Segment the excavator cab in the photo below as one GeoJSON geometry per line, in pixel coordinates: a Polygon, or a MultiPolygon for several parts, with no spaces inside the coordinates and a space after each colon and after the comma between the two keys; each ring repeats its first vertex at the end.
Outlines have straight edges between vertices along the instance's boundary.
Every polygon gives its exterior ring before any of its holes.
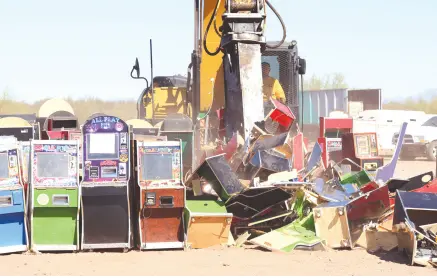
{"type": "Polygon", "coordinates": [[[158,76],[153,78],[153,99],[151,93],[151,87],[144,89],[138,100],[138,118],[147,120],[153,125],[164,120],[168,115],[178,113],[190,116],[191,110],[187,101],[187,93],[186,86],[187,78],[182,76],[158,76]]]}
{"type": "Polygon", "coordinates": [[[131,77],[135,79],[146,79],[147,85],[140,95],[137,101],[137,119],[143,119],[149,122],[153,125],[155,125],[163,121],[168,115],[175,114],[182,114],[190,116],[191,114],[191,107],[187,98],[187,78],[181,75],[169,76],[157,76],[153,78],[153,84],[149,84],[147,79],[140,76],[140,68],[137,58],[131,73],[131,77]],[[132,76],[134,71],[136,72],[136,76],[132,76]]]}
{"type": "MultiPolygon", "coordinates": [[[[299,119],[299,110],[298,95],[301,90],[299,76],[305,74],[306,70],[306,60],[299,57],[298,54],[298,50],[296,41],[289,42],[284,42],[280,47],[273,49],[266,49],[262,54],[261,62],[267,62],[270,66],[270,76],[278,80],[284,91],[286,99],[286,104],[292,111],[295,116],[299,119]]],[[[266,104],[264,113],[268,113],[271,107],[266,104]]]]}

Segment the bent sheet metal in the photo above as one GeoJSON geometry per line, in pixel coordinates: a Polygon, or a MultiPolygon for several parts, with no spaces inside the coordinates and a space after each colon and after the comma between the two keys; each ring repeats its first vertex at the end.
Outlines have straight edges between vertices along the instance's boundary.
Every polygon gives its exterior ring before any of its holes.
{"type": "Polygon", "coordinates": [[[396,197],[393,221],[393,231],[397,232],[399,251],[405,251],[410,259],[411,265],[417,264],[426,266],[437,262],[437,245],[435,232],[436,228],[433,227],[437,225],[437,194],[429,193],[407,192],[397,190],[396,197]]]}
{"type": "Polygon", "coordinates": [[[245,188],[236,175],[232,170],[225,158],[225,154],[221,154],[214,156],[208,157],[187,180],[185,183],[188,185],[196,178],[193,177],[197,176],[200,178],[204,178],[210,184],[213,189],[223,201],[228,200],[231,196],[240,192],[245,188]]]}
{"type": "Polygon", "coordinates": [[[226,202],[226,207],[228,212],[233,214],[234,218],[244,219],[248,219],[252,218],[261,214],[273,206],[290,199],[291,195],[280,188],[276,187],[263,187],[253,188],[253,187],[245,190],[239,194],[232,197],[226,202]]]}

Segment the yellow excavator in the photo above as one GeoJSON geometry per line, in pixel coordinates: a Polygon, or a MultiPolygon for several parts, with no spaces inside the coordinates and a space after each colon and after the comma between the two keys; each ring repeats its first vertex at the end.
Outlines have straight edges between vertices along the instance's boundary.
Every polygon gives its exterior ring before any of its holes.
{"type": "Polygon", "coordinates": [[[216,118],[216,110],[224,108],[224,126],[226,130],[226,139],[229,140],[237,131],[246,142],[255,123],[264,119],[263,82],[261,63],[268,62],[271,67],[270,75],[279,81],[286,95],[286,103],[298,118],[299,112],[298,96],[299,86],[299,76],[305,74],[306,62],[298,56],[296,41],[286,42],[286,27],[279,13],[268,0],[194,0],[194,31],[194,48],[186,77],[180,76],[153,76],[152,41],[151,45],[151,82],[149,86],[147,78],[141,77],[138,58],[131,72],[131,78],[147,80],[147,86],[138,98],[138,118],[147,120],[153,125],[162,127],[168,117],[174,119],[176,114],[191,118],[194,135],[194,152],[193,167],[199,164],[201,145],[209,141],[201,139],[201,125],[209,129],[218,129],[218,123],[209,118],[216,118]],[[283,29],[283,36],[280,42],[267,42],[264,35],[267,8],[271,9],[280,21],[283,29]]]}

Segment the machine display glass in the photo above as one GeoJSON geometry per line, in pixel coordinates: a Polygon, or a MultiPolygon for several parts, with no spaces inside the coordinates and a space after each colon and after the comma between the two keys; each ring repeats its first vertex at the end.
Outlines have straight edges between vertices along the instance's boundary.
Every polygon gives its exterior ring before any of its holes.
{"type": "Polygon", "coordinates": [[[368,156],[371,154],[370,145],[370,140],[369,135],[357,135],[355,136],[356,154],[358,156],[368,156]]]}
{"type": "Polygon", "coordinates": [[[8,154],[6,153],[0,153],[0,179],[4,179],[9,178],[9,165],[8,154]]]}
{"type": "Polygon", "coordinates": [[[119,137],[118,133],[96,133],[92,134],[87,134],[87,160],[113,160],[119,158],[119,137]]]}
{"type": "Polygon", "coordinates": [[[37,176],[40,178],[69,178],[69,159],[67,153],[46,153],[40,152],[36,153],[37,163],[37,176]]]}
{"type": "Polygon", "coordinates": [[[173,155],[169,154],[149,153],[151,154],[142,154],[142,180],[168,180],[173,179],[173,170],[172,165],[173,155]]]}

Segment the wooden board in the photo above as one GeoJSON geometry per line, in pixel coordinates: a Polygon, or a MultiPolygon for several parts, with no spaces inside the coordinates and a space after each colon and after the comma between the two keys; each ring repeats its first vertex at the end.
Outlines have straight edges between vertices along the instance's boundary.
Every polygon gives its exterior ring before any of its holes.
{"type": "Polygon", "coordinates": [[[218,216],[195,216],[190,218],[189,223],[186,223],[187,227],[187,245],[192,248],[206,248],[217,245],[223,244],[227,244],[230,231],[230,225],[232,216],[218,216]]]}
{"type": "Polygon", "coordinates": [[[324,239],[328,247],[332,248],[351,247],[351,240],[347,218],[345,208],[343,215],[339,215],[338,208],[340,207],[322,207],[318,206],[313,210],[314,214],[315,226],[317,236],[324,239]]]}
{"type": "Polygon", "coordinates": [[[379,230],[365,230],[361,235],[356,244],[361,247],[365,248],[368,252],[375,252],[381,249],[385,251],[390,251],[398,246],[398,241],[397,234],[383,229],[379,230]]]}

